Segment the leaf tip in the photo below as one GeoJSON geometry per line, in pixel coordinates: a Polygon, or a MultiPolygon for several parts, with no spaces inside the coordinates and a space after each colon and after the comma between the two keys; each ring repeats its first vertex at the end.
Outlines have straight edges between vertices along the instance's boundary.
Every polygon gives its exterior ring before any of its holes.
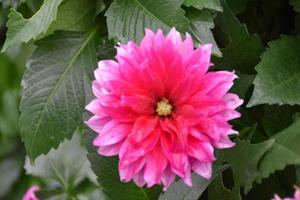
{"type": "Polygon", "coordinates": [[[260,104],[258,103],[260,102],[255,101],[252,97],[248,103],[247,103],[246,107],[249,108],[253,107],[260,104]]]}

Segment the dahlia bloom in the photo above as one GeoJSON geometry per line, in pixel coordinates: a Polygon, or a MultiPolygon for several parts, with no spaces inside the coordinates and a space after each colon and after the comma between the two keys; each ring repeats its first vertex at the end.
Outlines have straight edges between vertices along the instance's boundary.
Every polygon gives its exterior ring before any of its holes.
{"type": "Polygon", "coordinates": [[[276,194],[272,200],[300,200],[300,188],[296,187],[295,194],[294,192],[294,197],[291,197],[281,198],[277,195],[276,194]]]}
{"type": "Polygon", "coordinates": [[[22,199],[23,200],[40,200],[35,196],[35,192],[39,190],[39,187],[35,185],[31,186],[33,187],[30,187],[24,195],[22,199]]]}
{"type": "Polygon", "coordinates": [[[139,45],[130,41],[126,45],[120,44],[117,48],[116,60],[104,60],[99,62],[92,85],[93,92],[96,98],[87,105],[86,109],[94,115],[85,123],[99,135],[92,142],[98,149],[99,154],[105,156],[119,155],[119,173],[121,181],[127,182],[133,180],[139,186],[159,184],[163,184],[165,190],[174,180],[177,174],[187,185],[192,186],[191,171],[208,179],[212,176],[212,163],[215,159],[214,154],[214,148],[228,148],[235,145],[229,138],[229,134],[237,134],[227,121],[241,116],[235,109],[244,102],[236,95],[228,92],[237,76],[232,72],[223,71],[213,72],[208,72],[209,67],[213,65],[210,61],[212,45],[206,44],[194,50],[191,36],[187,33],[184,41],[174,27],[165,37],[160,29],[156,34],[146,28],[146,35],[139,45]]]}

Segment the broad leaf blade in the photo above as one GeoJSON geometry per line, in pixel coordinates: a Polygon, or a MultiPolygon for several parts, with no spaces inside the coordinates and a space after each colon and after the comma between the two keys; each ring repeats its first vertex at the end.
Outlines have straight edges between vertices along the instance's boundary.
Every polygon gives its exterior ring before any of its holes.
{"type": "Polygon", "coordinates": [[[230,90],[230,92],[237,94],[240,98],[244,99],[246,98],[246,94],[248,91],[254,80],[255,76],[256,75],[241,74],[237,74],[239,78],[236,80],[235,81],[233,86],[230,90]]]}
{"type": "Polygon", "coordinates": [[[223,181],[222,178],[222,174],[221,174],[216,178],[215,178],[209,186],[208,189],[208,195],[210,200],[221,200],[219,199],[226,200],[241,200],[240,191],[239,185],[235,184],[232,190],[233,191],[231,191],[224,187],[223,181]]]}
{"type": "Polygon", "coordinates": [[[298,0],[290,0],[289,2],[293,7],[294,11],[295,11],[299,13],[300,13],[300,1],[298,0]]]}
{"type": "Polygon", "coordinates": [[[286,105],[282,106],[274,105],[267,105],[265,106],[264,107],[264,114],[262,118],[262,121],[266,134],[271,137],[272,136],[279,132],[288,127],[292,124],[293,120],[293,116],[295,113],[300,111],[300,108],[296,106],[292,106],[286,105]]]}
{"type": "Polygon", "coordinates": [[[11,157],[13,156],[9,157],[0,161],[0,170],[1,174],[0,181],[0,199],[2,199],[5,195],[18,180],[19,176],[20,177],[22,169],[22,163],[20,158],[16,156],[17,157],[11,157]]]}
{"type": "Polygon", "coordinates": [[[286,129],[283,130],[268,140],[261,143],[255,144],[251,144],[246,141],[242,141],[238,142],[236,146],[232,149],[226,150],[224,152],[224,160],[227,161],[232,168],[234,176],[235,182],[241,184],[239,185],[244,186],[245,193],[249,192],[254,182],[261,182],[263,178],[266,178],[276,171],[284,169],[288,165],[294,165],[292,164],[300,165],[300,147],[299,143],[300,137],[300,120],[297,120],[296,122],[286,129]]]}
{"type": "Polygon", "coordinates": [[[100,60],[110,59],[114,59],[115,55],[116,55],[116,51],[115,44],[113,40],[108,40],[107,38],[103,38],[101,42],[97,47],[97,58],[100,60]]]}
{"type": "Polygon", "coordinates": [[[273,146],[263,158],[259,166],[260,175],[257,177],[257,181],[261,181],[264,178],[268,177],[277,170],[282,170],[288,165],[294,165],[292,164],[300,165],[300,147],[299,143],[300,139],[300,118],[297,121],[287,128],[283,130],[271,138],[276,141],[273,146]]]}
{"type": "Polygon", "coordinates": [[[248,1],[249,0],[226,0],[227,3],[230,8],[234,14],[239,14],[243,12],[246,8],[248,1]]]}
{"type": "Polygon", "coordinates": [[[196,40],[202,44],[210,43],[213,44],[212,53],[218,56],[222,56],[222,54],[217,45],[213,35],[211,31],[214,27],[214,23],[213,20],[216,16],[216,12],[205,9],[203,10],[199,10],[191,8],[190,8],[186,10],[186,14],[187,18],[191,21],[191,26],[192,32],[191,30],[192,35],[196,38],[196,40]]]}
{"type": "Polygon", "coordinates": [[[188,186],[181,181],[181,180],[174,183],[171,186],[167,191],[160,195],[159,200],[173,200],[177,199],[184,200],[198,199],[206,189],[211,182],[223,171],[227,168],[226,164],[225,166],[215,166],[213,170],[213,175],[210,179],[206,179],[196,174],[193,174],[192,177],[193,186],[191,187],[188,186]]]}
{"type": "Polygon", "coordinates": [[[130,40],[137,42],[141,41],[144,36],[144,29],[147,28],[151,29],[155,31],[159,28],[163,29],[166,32],[170,30],[173,26],[177,28],[180,32],[184,33],[188,31],[189,25],[189,21],[185,18],[184,14],[184,10],[179,7],[183,4],[183,0],[157,0],[153,1],[145,0],[115,0],[108,9],[106,13],[109,36],[112,38],[117,37],[122,43],[126,42],[130,40]]]}
{"type": "Polygon", "coordinates": [[[296,104],[300,105],[300,59],[299,55],[300,47],[300,37],[282,36],[282,38],[278,40],[269,43],[269,48],[261,57],[261,61],[256,67],[258,74],[254,82],[255,87],[253,95],[248,105],[249,107],[254,106],[260,104],[288,104],[292,105],[296,104]]]}
{"type": "Polygon", "coordinates": [[[238,184],[244,187],[244,191],[247,193],[251,188],[253,183],[258,176],[259,172],[258,168],[259,162],[264,154],[271,148],[274,143],[274,140],[269,140],[262,143],[256,144],[251,144],[247,141],[241,140],[243,141],[238,142],[235,147],[231,149],[227,149],[222,152],[224,157],[223,159],[228,162],[233,171],[234,181],[235,179],[235,184],[238,184]]]}
{"type": "Polygon", "coordinates": [[[30,162],[29,158],[26,159],[25,167],[27,174],[39,177],[45,180],[51,180],[61,184],[62,188],[70,186],[74,187],[80,183],[84,179],[88,177],[95,181],[95,175],[91,170],[89,162],[86,155],[87,151],[81,144],[81,136],[79,133],[75,133],[71,140],[66,140],[61,143],[57,149],[51,149],[47,155],[41,155],[36,159],[34,163],[30,162]]]}
{"type": "Polygon", "coordinates": [[[81,116],[86,103],[85,96],[86,90],[89,80],[92,76],[93,69],[96,65],[96,52],[93,38],[96,32],[95,30],[85,35],[77,34],[66,32],[59,32],[36,43],[38,47],[33,54],[28,63],[28,68],[25,73],[22,81],[23,91],[20,107],[21,111],[20,119],[21,137],[25,144],[26,151],[31,159],[35,159],[38,155],[47,153],[51,148],[55,148],[65,138],[70,139],[76,129],[82,122],[81,116]]]}
{"type": "Polygon", "coordinates": [[[95,135],[90,131],[86,130],[84,134],[86,144],[89,152],[88,156],[90,163],[91,161],[93,171],[94,171],[98,178],[98,182],[103,189],[103,191],[109,200],[120,200],[120,198],[123,200],[157,200],[158,197],[161,191],[161,188],[157,186],[150,188],[141,188],[137,186],[132,182],[128,183],[124,183],[120,182],[118,170],[118,159],[115,157],[104,157],[97,154],[96,149],[92,145],[92,139],[95,135]]]}
{"type": "Polygon", "coordinates": [[[12,7],[16,7],[20,5],[21,1],[22,2],[26,0],[2,0],[0,1],[1,3],[3,8],[6,8],[10,6],[12,7]]]}
{"type": "Polygon", "coordinates": [[[47,34],[52,33],[56,30],[73,31],[85,31],[89,29],[93,24],[94,22],[94,18],[97,11],[97,5],[98,3],[102,5],[101,9],[103,9],[104,4],[100,1],[90,0],[81,1],[83,0],[65,0],[59,7],[58,9],[57,16],[56,20],[52,23],[47,33],[47,34]]]}
{"type": "Polygon", "coordinates": [[[201,10],[202,9],[204,8],[213,10],[218,11],[222,11],[222,6],[220,4],[219,0],[185,0],[184,3],[184,5],[189,7],[192,6],[196,8],[201,10]]]}
{"type": "Polygon", "coordinates": [[[11,9],[9,15],[9,19],[7,25],[8,29],[7,34],[7,38],[3,47],[2,51],[4,51],[8,48],[21,43],[30,41],[32,39],[36,39],[40,34],[45,33],[48,29],[51,23],[55,20],[57,13],[58,6],[60,5],[63,0],[45,0],[43,4],[39,10],[29,19],[24,19],[21,13],[18,13],[15,9],[11,9]]]}
{"type": "Polygon", "coordinates": [[[91,187],[89,188],[83,192],[81,192],[81,193],[77,195],[77,199],[80,200],[109,200],[104,193],[103,194],[102,188],[98,187],[91,187]]]}
{"type": "Polygon", "coordinates": [[[262,45],[258,36],[254,34],[255,35],[250,35],[245,25],[241,24],[232,12],[228,6],[225,0],[221,0],[223,8],[223,12],[218,13],[216,20],[216,22],[224,32],[227,35],[229,44],[226,48],[222,50],[223,56],[222,58],[215,58],[214,63],[220,67],[230,69],[235,69],[247,74],[255,72],[254,67],[259,61],[259,57],[264,49],[262,45]]]}

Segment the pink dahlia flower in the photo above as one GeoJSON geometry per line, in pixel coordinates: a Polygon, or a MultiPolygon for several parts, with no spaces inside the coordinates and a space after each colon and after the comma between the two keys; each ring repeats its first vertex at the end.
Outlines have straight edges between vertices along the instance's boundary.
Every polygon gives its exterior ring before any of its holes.
{"type": "Polygon", "coordinates": [[[300,188],[296,187],[295,194],[294,192],[294,197],[291,197],[281,198],[277,195],[276,194],[272,200],[300,200],[300,188]]]}
{"type": "Polygon", "coordinates": [[[23,200],[40,200],[35,196],[35,192],[39,190],[39,187],[35,185],[31,186],[33,187],[30,187],[24,195],[22,199],[23,200]]]}
{"type": "Polygon", "coordinates": [[[192,171],[207,179],[211,177],[212,171],[212,163],[215,159],[214,154],[214,148],[228,148],[234,146],[228,135],[237,133],[227,121],[241,116],[235,109],[244,102],[236,95],[228,92],[237,76],[232,72],[223,71],[213,72],[208,72],[209,67],[213,65],[210,61],[212,45],[206,44],[194,50],[191,36],[187,33],[184,41],[174,27],[165,38],[161,30],[155,33],[147,29],[146,34],[140,45],[130,42],[125,45],[118,45],[117,50],[116,60],[104,60],[99,62],[95,74],[96,79],[92,84],[93,92],[96,97],[91,103],[86,106],[87,110],[94,114],[87,122],[88,126],[99,134],[93,142],[98,148],[98,154],[105,156],[119,155],[119,174],[122,181],[127,182],[133,179],[138,186],[142,186],[146,184],[149,188],[155,184],[163,184],[165,189],[173,182],[176,175],[180,177],[187,185],[192,186],[191,175],[192,171]]]}

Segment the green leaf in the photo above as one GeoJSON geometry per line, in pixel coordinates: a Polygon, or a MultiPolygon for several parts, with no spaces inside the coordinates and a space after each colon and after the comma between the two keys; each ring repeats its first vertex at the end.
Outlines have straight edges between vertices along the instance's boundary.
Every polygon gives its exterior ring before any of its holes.
{"type": "Polygon", "coordinates": [[[296,12],[300,13],[300,0],[290,0],[289,2],[293,7],[296,12]]]}
{"type": "Polygon", "coordinates": [[[180,8],[184,0],[157,0],[153,1],[145,0],[115,0],[111,5],[105,14],[107,18],[108,31],[110,39],[115,37],[123,43],[131,40],[139,43],[144,36],[144,29],[147,28],[151,29],[155,32],[160,27],[165,33],[169,31],[173,26],[177,28],[177,30],[183,33],[187,32],[189,27],[189,22],[184,15],[184,10],[180,8]]]}
{"type": "Polygon", "coordinates": [[[275,142],[273,146],[262,159],[259,166],[259,172],[260,170],[259,176],[255,179],[259,182],[264,178],[268,177],[277,170],[282,170],[288,165],[300,165],[300,147],[299,143],[300,139],[300,119],[299,119],[290,126],[274,136],[270,139],[275,140],[275,142]]]}
{"type": "Polygon", "coordinates": [[[235,81],[233,86],[230,90],[230,92],[237,94],[240,98],[244,99],[246,98],[246,94],[252,84],[255,77],[255,75],[241,74],[237,74],[239,78],[236,80],[235,81]]]}
{"type": "Polygon", "coordinates": [[[264,108],[264,114],[262,120],[263,125],[267,135],[271,137],[280,131],[288,127],[293,121],[293,114],[294,114],[298,111],[299,113],[300,109],[298,107],[294,106],[290,106],[286,105],[282,106],[275,105],[269,106],[271,105],[266,105],[264,108]]]}
{"type": "Polygon", "coordinates": [[[300,166],[295,166],[296,178],[297,182],[296,183],[298,186],[300,183],[300,166]]]}
{"type": "Polygon", "coordinates": [[[282,38],[278,40],[269,43],[269,47],[266,51],[261,57],[261,61],[256,67],[258,74],[254,82],[255,88],[251,99],[247,106],[250,107],[261,104],[289,104],[291,105],[296,104],[300,105],[300,58],[298,53],[300,50],[300,37],[282,36],[282,38]]]}
{"type": "Polygon", "coordinates": [[[6,8],[10,6],[12,7],[16,7],[19,6],[20,3],[26,0],[1,0],[2,6],[4,8],[6,8]]]}
{"type": "Polygon", "coordinates": [[[65,193],[61,190],[47,190],[41,189],[35,192],[37,198],[40,199],[49,199],[54,200],[67,199],[67,194],[63,194],[65,193]]]}
{"type": "Polygon", "coordinates": [[[222,152],[224,157],[220,159],[223,159],[228,162],[229,166],[233,169],[233,176],[236,184],[240,184],[244,188],[245,194],[252,188],[252,184],[259,175],[258,166],[259,168],[259,162],[264,154],[271,148],[274,143],[274,140],[270,140],[257,144],[251,144],[247,141],[243,140],[238,142],[234,148],[227,149],[222,152]]]}
{"type": "Polygon", "coordinates": [[[184,5],[188,7],[192,6],[196,8],[201,10],[202,9],[204,8],[213,10],[218,11],[222,11],[222,6],[220,4],[219,0],[184,0],[184,5]]]}
{"type": "Polygon", "coordinates": [[[238,185],[233,187],[233,190],[231,191],[223,186],[222,174],[221,174],[216,178],[215,178],[209,186],[208,188],[208,192],[209,200],[221,200],[219,199],[226,200],[241,200],[240,191],[240,189],[238,185]]]}
{"type": "Polygon", "coordinates": [[[60,184],[64,189],[70,189],[69,186],[75,187],[83,180],[87,177],[89,177],[93,180],[95,180],[95,176],[90,167],[90,164],[88,160],[86,155],[87,151],[81,144],[81,135],[76,132],[70,141],[66,140],[62,143],[59,146],[56,150],[52,149],[47,155],[41,155],[36,159],[34,163],[30,162],[28,156],[24,167],[27,173],[34,176],[40,177],[45,180],[49,181],[50,180],[60,184]]]}
{"type": "Polygon", "coordinates": [[[101,188],[97,187],[92,187],[94,188],[91,188],[83,193],[78,194],[77,197],[78,200],[109,200],[103,192],[101,188]]]}
{"type": "Polygon", "coordinates": [[[220,166],[215,166],[213,172],[214,170],[213,175],[211,179],[207,179],[203,178],[196,174],[192,174],[192,178],[193,186],[191,187],[188,186],[181,181],[181,180],[174,183],[171,186],[168,190],[160,195],[159,200],[176,200],[174,199],[187,200],[198,199],[206,189],[211,182],[223,171],[228,167],[226,166],[222,166],[218,165],[220,166]]]}
{"type": "Polygon", "coordinates": [[[110,59],[114,59],[114,58],[116,54],[115,44],[113,40],[108,40],[107,38],[103,38],[100,44],[100,45],[97,46],[97,58],[100,60],[110,59]]]}
{"type": "Polygon", "coordinates": [[[15,136],[19,136],[19,131],[17,126],[19,117],[18,102],[19,104],[19,90],[7,90],[3,95],[1,101],[0,101],[3,106],[3,107],[0,113],[0,135],[4,137],[6,136],[10,137],[15,136]]]}
{"type": "Polygon", "coordinates": [[[267,178],[268,177],[277,170],[282,170],[288,165],[300,165],[300,147],[299,143],[300,137],[300,118],[296,122],[286,129],[283,130],[279,133],[272,137],[268,140],[261,143],[255,144],[251,144],[246,141],[242,141],[238,142],[234,148],[230,149],[224,151],[222,159],[228,162],[231,167],[233,171],[235,182],[241,184],[239,185],[244,186],[244,192],[246,193],[250,191],[254,182],[261,182],[263,178],[267,178]]]}
{"type": "Polygon", "coordinates": [[[0,198],[2,199],[6,193],[10,190],[13,185],[18,179],[21,173],[22,165],[22,163],[20,159],[16,156],[17,157],[9,157],[1,161],[0,162],[0,169],[1,173],[0,180],[0,198]]]}
{"type": "Polygon", "coordinates": [[[78,186],[75,188],[70,188],[73,190],[65,191],[64,191],[60,189],[41,189],[36,192],[35,193],[38,198],[38,199],[47,200],[108,200],[108,199],[104,194],[101,188],[98,186],[93,185],[86,181],[83,181],[80,185],[84,185],[85,189],[81,190],[80,186],[78,186]]]}
{"type": "MultiPolygon", "coordinates": [[[[73,31],[85,31],[91,27],[91,25],[93,25],[96,12],[99,12],[95,9],[97,9],[97,3],[101,3],[103,1],[87,0],[84,1],[80,0],[66,0],[59,6],[56,20],[52,23],[49,29],[48,33],[52,33],[56,30],[73,31]]],[[[101,6],[100,9],[103,9],[103,2],[102,4],[98,4],[101,6]]]]}
{"type": "Polygon", "coordinates": [[[31,159],[35,159],[38,155],[47,153],[51,148],[56,148],[61,141],[65,138],[70,139],[78,126],[82,123],[82,113],[86,104],[85,94],[87,90],[90,90],[90,80],[92,77],[93,70],[96,65],[96,54],[95,43],[93,39],[97,31],[94,29],[85,35],[66,32],[58,32],[54,35],[41,40],[36,43],[37,47],[28,63],[28,68],[25,73],[22,81],[23,91],[20,106],[21,113],[20,118],[21,137],[25,144],[26,151],[31,159]]]}
{"type": "Polygon", "coordinates": [[[245,25],[241,24],[229,8],[225,1],[226,0],[221,0],[223,8],[223,12],[218,13],[218,15],[216,19],[216,23],[224,32],[227,35],[229,44],[226,48],[222,50],[223,56],[222,58],[215,58],[214,63],[222,68],[231,69],[235,69],[240,71],[245,74],[254,73],[254,67],[259,61],[259,57],[264,49],[260,41],[260,40],[256,34],[252,35],[249,34],[245,25]]]}
{"type": "Polygon", "coordinates": [[[84,134],[86,144],[89,152],[88,157],[92,165],[92,168],[98,178],[98,182],[103,189],[103,191],[109,200],[120,200],[121,197],[124,200],[157,200],[161,190],[161,188],[156,186],[151,188],[141,188],[137,186],[132,182],[128,183],[124,183],[120,182],[118,170],[118,159],[115,157],[104,157],[99,155],[96,150],[92,145],[92,140],[95,134],[87,129],[84,134]]]}
{"type": "Polygon", "coordinates": [[[216,12],[205,9],[203,10],[199,10],[191,8],[187,9],[186,10],[186,15],[188,19],[189,19],[191,23],[191,27],[192,31],[191,32],[194,37],[202,44],[209,43],[213,44],[212,53],[218,56],[222,56],[222,54],[217,45],[213,35],[211,31],[214,27],[214,23],[213,20],[216,16],[216,12]]]}
{"type": "Polygon", "coordinates": [[[16,84],[16,80],[19,80],[20,75],[17,70],[15,65],[12,61],[12,59],[8,56],[4,54],[0,54],[0,95],[0,99],[3,94],[4,96],[3,92],[4,94],[8,88],[9,89],[13,86],[19,86],[16,84]]]}
{"type": "Polygon", "coordinates": [[[247,5],[248,1],[249,0],[226,0],[227,3],[230,8],[234,14],[238,14],[242,13],[245,9],[247,5]]]}
{"type": "Polygon", "coordinates": [[[63,0],[45,0],[41,7],[32,17],[28,19],[24,19],[21,13],[18,13],[15,9],[11,9],[9,15],[9,19],[7,25],[8,29],[7,34],[7,38],[3,47],[2,50],[3,51],[12,46],[17,45],[23,42],[27,42],[32,39],[36,39],[40,34],[46,33],[50,25],[56,18],[58,6],[60,5],[63,0]]]}

